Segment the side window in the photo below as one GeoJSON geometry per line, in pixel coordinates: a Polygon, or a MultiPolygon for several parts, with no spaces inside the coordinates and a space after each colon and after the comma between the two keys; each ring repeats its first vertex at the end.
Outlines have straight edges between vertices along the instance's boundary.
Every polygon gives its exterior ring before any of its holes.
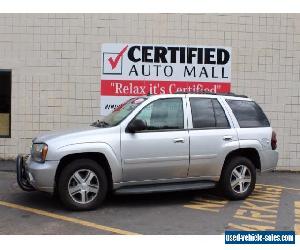
{"type": "Polygon", "coordinates": [[[226,100],[233,112],[241,128],[247,128],[264,127],[268,127],[271,125],[270,124],[266,116],[262,110],[256,103],[252,101],[234,100],[226,100]]]}
{"type": "Polygon", "coordinates": [[[190,98],[191,109],[192,113],[193,127],[196,128],[226,128],[230,127],[224,111],[217,99],[205,98],[190,98]]]}
{"type": "Polygon", "coordinates": [[[215,127],[215,120],[213,106],[210,98],[190,98],[190,100],[192,115],[193,127],[196,128],[210,128],[215,127]]]}
{"type": "Polygon", "coordinates": [[[180,129],[184,129],[184,120],[183,105],[182,98],[170,98],[168,99],[163,99],[157,100],[144,107],[141,112],[137,115],[135,119],[139,119],[143,120],[146,124],[148,130],[161,130],[180,129]]]}
{"type": "Polygon", "coordinates": [[[224,111],[224,110],[221,105],[217,99],[212,99],[215,114],[216,122],[216,127],[221,128],[230,128],[230,126],[228,120],[224,111]]]}

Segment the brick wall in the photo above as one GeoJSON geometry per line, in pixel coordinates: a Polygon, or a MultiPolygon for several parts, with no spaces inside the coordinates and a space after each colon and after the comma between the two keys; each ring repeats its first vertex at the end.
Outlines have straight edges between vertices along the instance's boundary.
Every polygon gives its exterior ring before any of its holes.
{"type": "Polygon", "coordinates": [[[300,170],[300,19],[300,14],[137,14],[0,14],[0,69],[12,69],[12,138],[0,138],[0,158],[14,158],[16,154],[28,152],[32,137],[45,131],[87,124],[98,118],[100,99],[99,91],[100,73],[100,52],[101,44],[107,42],[184,44],[205,45],[219,45],[232,47],[232,91],[250,96],[262,105],[278,135],[280,157],[278,169],[300,170]]]}

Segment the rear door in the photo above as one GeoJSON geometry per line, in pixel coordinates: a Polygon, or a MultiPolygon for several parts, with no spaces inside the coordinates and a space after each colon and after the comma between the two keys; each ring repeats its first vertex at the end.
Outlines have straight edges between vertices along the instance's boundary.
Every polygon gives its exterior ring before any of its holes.
{"type": "Polygon", "coordinates": [[[226,155],[231,151],[239,147],[236,130],[233,127],[231,120],[227,118],[227,115],[220,102],[217,98],[205,97],[190,97],[188,98],[191,115],[189,123],[190,147],[190,165],[188,175],[190,177],[219,177],[226,155]]]}

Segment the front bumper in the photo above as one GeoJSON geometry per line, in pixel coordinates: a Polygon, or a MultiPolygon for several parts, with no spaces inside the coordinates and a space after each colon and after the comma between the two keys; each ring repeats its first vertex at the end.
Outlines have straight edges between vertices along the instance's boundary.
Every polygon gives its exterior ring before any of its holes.
{"type": "Polygon", "coordinates": [[[17,178],[19,186],[24,190],[27,191],[37,190],[46,192],[53,193],[55,184],[55,177],[57,166],[58,168],[59,161],[47,161],[43,163],[39,163],[32,161],[30,156],[25,159],[24,156],[19,155],[17,159],[17,178]]]}
{"type": "Polygon", "coordinates": [[[25,169],[25,164],[23,163],[27,160],[26,159],[27,156],[24,157],[23,155],[18,155],[17,158],[16,164],[17,180],[19,187],[25,191],[33,191],[36,189],[30,184],[28,174],[25,169]]]}

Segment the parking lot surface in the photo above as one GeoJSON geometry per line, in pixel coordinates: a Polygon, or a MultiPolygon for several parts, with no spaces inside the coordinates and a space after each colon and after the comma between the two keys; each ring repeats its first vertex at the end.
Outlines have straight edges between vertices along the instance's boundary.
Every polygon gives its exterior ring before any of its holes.
{"type": "Polygon", "coordinates": [[[282,172],[275,172],[258,174],[256,189],[250,197],[243,201],[229,201],[225,199],[215,190],[207,190],[144,195],[112,195],[98,210],[83,212],[66,211],[57,199],[40,192],[32,192],[28,193],[21,190],[16,183],[16,177],[14,172],[0,171],[0,234],[139,234],[190,234],[194,235],[213,234],[223,234],[225,230],[294,230],[300,235],[300,173],[282,172]]]}

